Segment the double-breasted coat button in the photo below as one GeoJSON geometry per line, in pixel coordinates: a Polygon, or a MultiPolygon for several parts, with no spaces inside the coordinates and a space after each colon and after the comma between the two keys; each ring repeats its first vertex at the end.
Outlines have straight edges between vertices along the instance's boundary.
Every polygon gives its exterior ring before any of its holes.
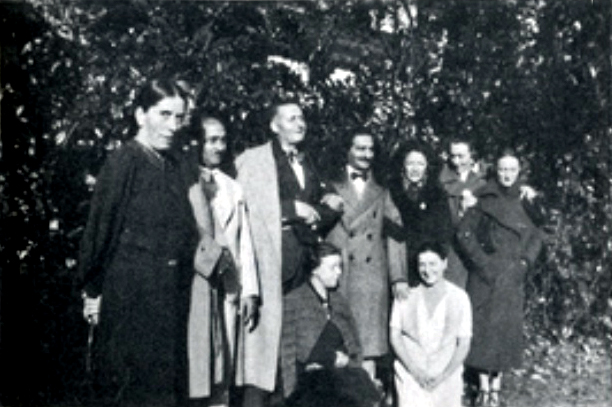
{"type": "Polygon", "coordinates": [[[371,261],[371,257],[368,256],[368,258],[367,256],[365,260],[367,264],[368,263],[371,261]]]}
{"type": "Polygon", "coordinates": [[[372,233],[368,233],[367,235],[367,239],[370,240],[372,240],[373,236],[372,233]]]}
{"type": "Polygon", "coordinates": [[[349,254],[348,259],[350,260],[348,261],[352,261],[354,260],[354,256],[353,254],[349,254]]]}

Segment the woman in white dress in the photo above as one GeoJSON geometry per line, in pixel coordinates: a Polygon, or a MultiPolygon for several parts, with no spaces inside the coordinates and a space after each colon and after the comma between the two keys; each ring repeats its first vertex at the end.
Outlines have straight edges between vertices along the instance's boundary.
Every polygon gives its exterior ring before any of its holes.
{"type": "Polygon", "coordinates": [[[444,273],[447,267],[447,249],[437,242],[427,242],[418,247],[418,269],[421,280],[421,284],[411,290],[407,299],[394,301],[390,325],[390,337],[395,356],[394,368],[398,407],[418,406],[423,407],[461,407],[461,398],[463,390],[462,367],[469,350],[472,332],[472,317],[470,301],[465,291],[444,279],[444,273]]]}

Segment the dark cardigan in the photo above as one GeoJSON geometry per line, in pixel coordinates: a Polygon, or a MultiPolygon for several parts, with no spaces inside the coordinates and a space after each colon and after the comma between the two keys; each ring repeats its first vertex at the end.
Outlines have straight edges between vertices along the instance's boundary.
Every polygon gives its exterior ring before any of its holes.
{"type": "MultiPolygon", "coordinates": [[[[306,363],[312,351],[328,321],[326,311],[319,298],[310,285],[306,283],[288,294],[284,299],[283,322],[281,344],[281,364],[283,389],[284,395],[288,396],[295,390],[298,376],[299,365],[306,363]]],[[[330,317],[329,321],[333,322],[341,332],[344,340],[344,345],[351,360],[350,365],[356,367],[361,366],[361,349],[358,338],[355,322],[347,302],[343,296],[336,291],[329,292],[330,317]]]]}

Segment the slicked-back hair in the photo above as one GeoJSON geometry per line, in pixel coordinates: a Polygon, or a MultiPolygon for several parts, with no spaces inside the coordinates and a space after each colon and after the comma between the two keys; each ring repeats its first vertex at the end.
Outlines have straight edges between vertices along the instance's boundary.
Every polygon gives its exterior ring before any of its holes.
{"type": "Polygon", "coordinates": [[[236,175],[236,170],[233,161],[233,151],[230,140],[230,130],[228,129],[227,120],[224,120],[220,114],[212,113],[203,109],[196,109],[191,118],[191,121],[189,127],[192,139],[197,142],[195,150],[197,163],[203,166],[203,153],[206,137],[206,131],[204,125],[207,123],[214,123],[216,122],[223,126],[227,134],[227,148],[219,168],[219,169],[234,179],[236,175]]]}
{"type": "Polygon", "coordinates": [[[148,81],[141,89],[134,102],[136,108],[141,107],[145,112],[150,108],[166,97],[180,97],[186,102],[187,94],[183,88],[176,81],[166,78],[156,78],[148,81]]]}
{"type": "Polygon", "coordinates": [[[275,100],[274,100],[272,104],[269,108],[267,112],[267,119],[265,123],[270,124],[278,113],[281,106],[290,105],[295,105],[303,109],[298,99],[294,98],[288,98],[284,99],[280,98],[275,100]]]}

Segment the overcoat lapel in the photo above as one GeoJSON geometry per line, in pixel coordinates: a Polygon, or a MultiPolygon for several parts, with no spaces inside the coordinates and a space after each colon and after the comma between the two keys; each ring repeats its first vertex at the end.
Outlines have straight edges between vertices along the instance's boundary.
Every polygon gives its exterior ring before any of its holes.
{"type": "MultiPolygon", "coordinates": [[[[273,242],[279,262],[280,262],[281,238],[281,211],[279,201],[278,174],[276,165],[273,154],[271,141],[252,151],[253,154],[249,156],[249,174],[245,174],[243,185],[245,192],[250,200],[249,205],[253,207],[251,213],[255,216],[259,216],[259,224],[263,225],[263,231],[268,236],[257,236],[258,239],[269,239],[273,242]]],[[[257,229],[254,233],[260,232],[257,229]]]]}
{"type": "Polygon", "coordinates": [[[226,228],[233,217],[237,206],[237,201],[236,192],[233,188],[232,184],[228,182],[223,174],[218,174],[214,177],[217,183],[218,190],[213,200],[213,205],[216,217],[220,225],[226,228]]]}
{"type": "MultiPolygon", "coordinates": [[[[266,219],[276,219],[280,220],[281,216],[280,211],[280,206],[272,203],[278,202],[279,193],[277,168],[274,159],[271,143],[268,143],[261,158],[264,170],[260,171],[258,175],[260,182],[255,184],[268,187],[262,188],[262,192],[267,191],[271,192],[262,202],[266,219]]],[[[280,247],[280,229],[275,222],[265,222],[268,234],[272,237],[276,244],[275,247],[280,247]]]]}
{"type": "Polygon", "coordinates": [[[367,182],[361,199],[358,197],[357,193],[351,183],[348,179],[348,175],[345,174],[345,178],[343,182],[336,185],[337,192],[345,200],[345,210],[342,218],[342,222],[345,228],[349,227],[374,204],[384,191],[382,187],[379,185],[370,177],[367,182]]]}
{"type": "Polygon", "coordinates": [[[516,205],[503,205],[498,194],[496,199],[482,200],[481,210],[486,214],[490,216],[504,227],[516,233],[521,237],[525,237],[525,235],[534,227],[529,217],[523,209],[522,204],[516,205]]]}

